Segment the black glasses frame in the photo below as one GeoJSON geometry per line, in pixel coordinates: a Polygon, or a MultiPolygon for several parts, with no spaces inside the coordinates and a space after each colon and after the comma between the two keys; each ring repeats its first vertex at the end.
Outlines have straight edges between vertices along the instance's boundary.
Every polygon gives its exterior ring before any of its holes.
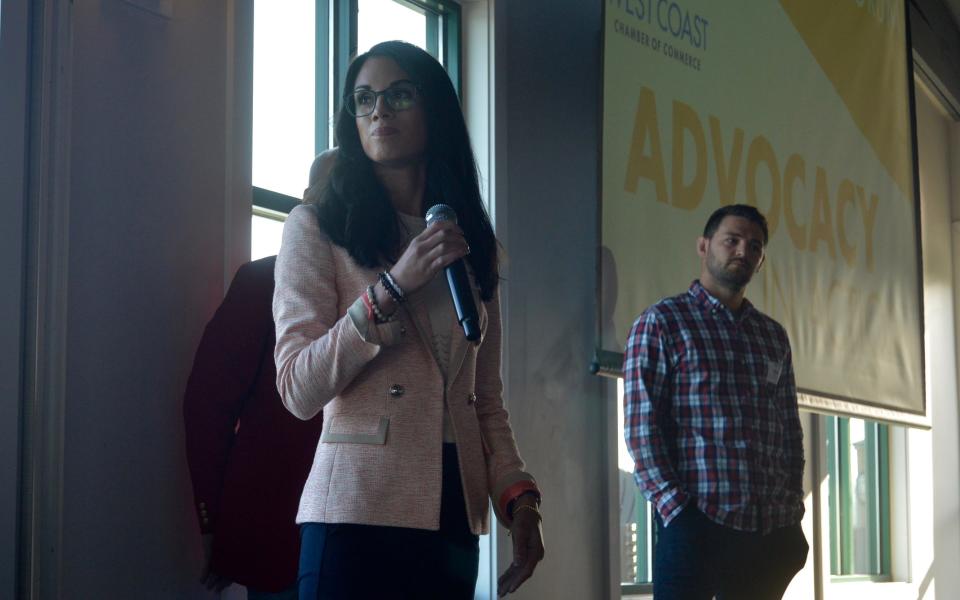
{"type": "Polygon", "coordinates": [[[393,110],[399,112],[412,108],[418,104],[422,96],[422,89],[420,84],[409,80],[402,80],[395,82],[385,89],[380,91],[375,91],[371,89],[357,89],[345,95],[343,99],[343,105],[346,111],[352,116],[357,118],[369,116],[375,111],[380,97],[383,96],[389,107],[393,110]],[[410,85],[415,91],[415,101],[410,107],[404,108],[395,107],[390,98],[389,92],[402,85],[410,85]],[[360,91],[374,94],[374,100],[368,112],[358,112],[352,98],[360,91]]]}

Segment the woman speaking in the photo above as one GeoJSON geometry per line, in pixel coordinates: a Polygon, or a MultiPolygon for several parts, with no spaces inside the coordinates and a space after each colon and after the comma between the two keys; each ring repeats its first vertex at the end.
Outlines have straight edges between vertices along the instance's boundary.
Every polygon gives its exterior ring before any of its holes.
{"type": "Polygon", "coordinates": [[[335,124],[338,149],[327,186],[308,192],[307,203],[289,213],[277,262],[275,300],[277,384],[284,404],[297,418],[308,419],[324,411],[323,430],[296,517],[301,526],[300,599],[415,598],[473,599],[479,557],[478,536],[489,531],[488,497],[514,540],[514,561],[498,580],[499,595],[511,592],[530,576],[543,554],[537,485],[520,458],[503,403],[500,371],[501,329],[498,289],[498,246],[481,201],[475,161],[457,96],[445,71],[429,54],[405,42],[384,42],[354,59],[346,75],[343,102],[335,124]],[[443,270],[459,259],[466,263],[479,316],[480,341],[468,342],[458,324],[443,270]],[[459,219],[425,223],[425,211],[438,202],[451,206],[459,219]]]}

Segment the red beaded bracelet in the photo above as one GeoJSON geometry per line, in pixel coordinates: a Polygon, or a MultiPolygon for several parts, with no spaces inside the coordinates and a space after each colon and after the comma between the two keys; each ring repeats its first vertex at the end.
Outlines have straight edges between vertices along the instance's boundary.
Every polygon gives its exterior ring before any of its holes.
{"type": "Polygon", "coordinates": [[[374,290],[374,285],[370,285],[367,289],[366,294],[374,315],[375,322],[380,323],[386,323],[389,319],[384,315],[377,302],[374,290]]]}

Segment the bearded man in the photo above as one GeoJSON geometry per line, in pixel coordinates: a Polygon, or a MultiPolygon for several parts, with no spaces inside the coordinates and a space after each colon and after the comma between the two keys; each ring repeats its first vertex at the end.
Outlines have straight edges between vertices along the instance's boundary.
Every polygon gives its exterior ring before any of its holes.
{"type": "Polygon", "coordinates": [[[625,350],[625,438],[635,463],[635,480],[657,512],[657,534],[653,569],[654,596],[657,600],[731,598],[780,599],[793,576],[804,566],[809,548],[799,523],[803,515],[803,441],[789,341],[784,327],[755,308],[745,297],[746,286],[762,265],[769,232],[764,216],[751,205],[730,205],[713,212],[696,244],[702,271],[686,293],[664,299],[645,310],[634,324],[625,350]]]}

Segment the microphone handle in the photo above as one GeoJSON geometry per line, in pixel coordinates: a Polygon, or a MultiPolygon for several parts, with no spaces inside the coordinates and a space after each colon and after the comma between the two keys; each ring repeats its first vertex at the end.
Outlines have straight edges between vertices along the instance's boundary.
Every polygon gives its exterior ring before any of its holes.
{"type": "Polygon", "coordinates": [[[446,267],[446,274],[458,320],[464,331],[467,340],[476,341],[480,339],[479,317],[472,293],[466,269],[463,260],[458,260],[446,267]]]}

